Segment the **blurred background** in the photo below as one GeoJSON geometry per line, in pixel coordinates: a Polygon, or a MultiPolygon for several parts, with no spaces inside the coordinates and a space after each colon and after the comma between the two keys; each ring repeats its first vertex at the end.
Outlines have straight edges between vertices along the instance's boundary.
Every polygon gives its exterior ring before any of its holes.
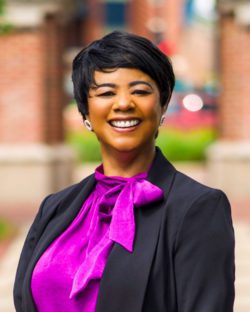
{"type": "Polygon", "coordinates": [[[16,266],[24,238],[43,197],[83,178],[94,170],[100,160],[100,151],[94,135],[85,130],[73,97],[71,77],[71,66],[73,58],[83,46],[113,30],[126,30],[149,38],[172,60],[177,81],[164,124],[156,143],[177,168],[203,183],[225,190],[231,202],[236,238],[236,295],[235,312],[250,312],[250,113],[250,0],[66,0],[0,0],[0,258],[0,312],[14,311],[11,294],[16,266]]]}

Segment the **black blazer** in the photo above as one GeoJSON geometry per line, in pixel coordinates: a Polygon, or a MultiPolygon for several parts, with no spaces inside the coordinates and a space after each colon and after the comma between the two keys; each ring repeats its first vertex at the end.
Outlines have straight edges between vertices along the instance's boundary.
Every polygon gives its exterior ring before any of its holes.
{"type": "MultiPolygon", "coordinates": [[[[133,253],[128,253],[120,244],[115,244],[109,256],[101,282],[96,310],[98,312],[204,312],[233,312],[234,292],[234,235],[231,217],[230,204],[222,191],[207,187],[178,172],[164,157],[158,149],[148,177],[149,181],[164,190],[165,195],[164,200],[135,210],[136,230],[134,249],[133,253]]],[[[95,183],[94,175],[91,175],[79,183],[68,188],[58,193],[48,196],[43,202],[27,236],[21,255],[16,275],[14,290],[14,301],[17,312],[32,312],[36,310],[31,293],[30,286],[32,271],[38,259],[54,239],[63,232],[76,216],[85,200],[92,190],[95,183]]]]}

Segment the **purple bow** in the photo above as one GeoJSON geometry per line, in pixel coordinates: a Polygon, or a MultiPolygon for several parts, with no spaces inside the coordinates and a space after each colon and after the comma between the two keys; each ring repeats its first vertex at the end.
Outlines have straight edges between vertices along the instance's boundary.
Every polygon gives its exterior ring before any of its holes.
{"type": "Polygon", "coordinates": [[[70,298],[85,290],[91,280],[100,280],[102,276],[108,256],[112,248],[114,242],[118,243],[130,252],[133,252],[133,248],[135,232],[134,207],[140,207],[154,202],[163,199],[163,191],[159,188],[146,180],[146,174],[142,173],[130,178],[111,177],[107,177],[96,170],[97,188],[99,196],[96,202],[97,206],[95,210],[95,216],[90,226],[90,238],[85,259],[77,271],[74,278],[70,298]],[[110,225],[100,239],[100,234],[103,228],[106,225],[110,225]]]}

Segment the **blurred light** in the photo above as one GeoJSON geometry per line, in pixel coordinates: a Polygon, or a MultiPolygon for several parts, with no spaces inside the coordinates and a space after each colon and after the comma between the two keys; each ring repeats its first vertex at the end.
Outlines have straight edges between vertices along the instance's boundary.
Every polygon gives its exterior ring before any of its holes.
{"type": "Polygon", "coordinates": [[[177,55],[172,56],[172,58],[171,58],[175,73],[176,73],[176,76],[182,76],[188,74],[189,66],[188,62],[184,56],[176,54],[177,55]]]}
{"type": "Polygon", "coordinates": [[[190,95],[186,95],[183,99],[183,106],[188,110],[194,112],[201,110],[203,106],[203,101],[201,97],[195,94],[188,94],[190,95]]]}
{"type": "Polygon", "coordinates": [[[194,0],[194,9],[197,15],[198,15],[206,19],[213,19],[215,11],[216,1],[214,0],[206,0],[208,1],[200,0],[194,0]]]}

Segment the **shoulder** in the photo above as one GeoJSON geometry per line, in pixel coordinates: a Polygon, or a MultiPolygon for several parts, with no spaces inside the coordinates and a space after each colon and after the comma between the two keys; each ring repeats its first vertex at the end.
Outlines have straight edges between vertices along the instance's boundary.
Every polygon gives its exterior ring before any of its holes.
{"type": "Polygon", "coordinates": [[[207,197],[214,197],[221,195],[222,193],[221,191],[211,187],[205,185],[195,180],[179,171],[174,167],[172,163],[168,161],[158,148],[157,150],[156,158],[151,171],[150,174],[151,181],[164,189],[165,193],[168,198],[168,202],[171,200],[177,202],[177,201],[181,204],[190,204],[200,198],[207,197]]]}
{"type": "Polygon", "coordinates": [[[181,229],[183,225],[189,224],[189,226],[194,226],[198,222],[205,227],[207,224],[208,220],[212,220],[216,216],[219,222],[225,222],[231,226],[232,223],[231,218],[231,208],[227,197],[224,192],[218,189],[210,187],[198,182],[182,173],[177,170],[175,177],[169,196],[167,200],[166,210],[167,224],[176,234],[181,229]]]}
{"type": "Polygon", "coordinates": [[[172,191],[173,191],[173,195],[177,196],[180,200],[184,201],[190,204],[197,203],[201,201],[208,200],[216,200],[220,198],[221,197],[226,197],[226,196],[223,191],[215,188],[210,187],[201,183],[186,175],[178,171],[176,173],[172,191]]]}
{"type": "Polygon", "coordinates": [[[89,182],[93,182],[94,180],[94,175],[92,174],[75,184],[69,186],[59,191],[49,195],[45,197],[45,198],[42,202],[40,208],[40,213],[43,217],[54,212],[52,211],[56,209],[60,206],[61,202],[62,203],[66,204],[71,202],[84,188],[89,182]]]}
{"type": "Polygon", "coordinates": [[[163,155],[158,148],[156,156],[156,160],[153,169],[153,176],[152,181],[164,189],[166,201],[165,210],[167,221],[179,224],[187,213],[193,210],[192,208],[198,209],[201,214],[205,208],[204,203],[208,203],[212,210],[216,205],[219,200],[222,204],[229,205],[226,195],[222,191],[205,185],[184,174],[176,169],[163,155]]]}

